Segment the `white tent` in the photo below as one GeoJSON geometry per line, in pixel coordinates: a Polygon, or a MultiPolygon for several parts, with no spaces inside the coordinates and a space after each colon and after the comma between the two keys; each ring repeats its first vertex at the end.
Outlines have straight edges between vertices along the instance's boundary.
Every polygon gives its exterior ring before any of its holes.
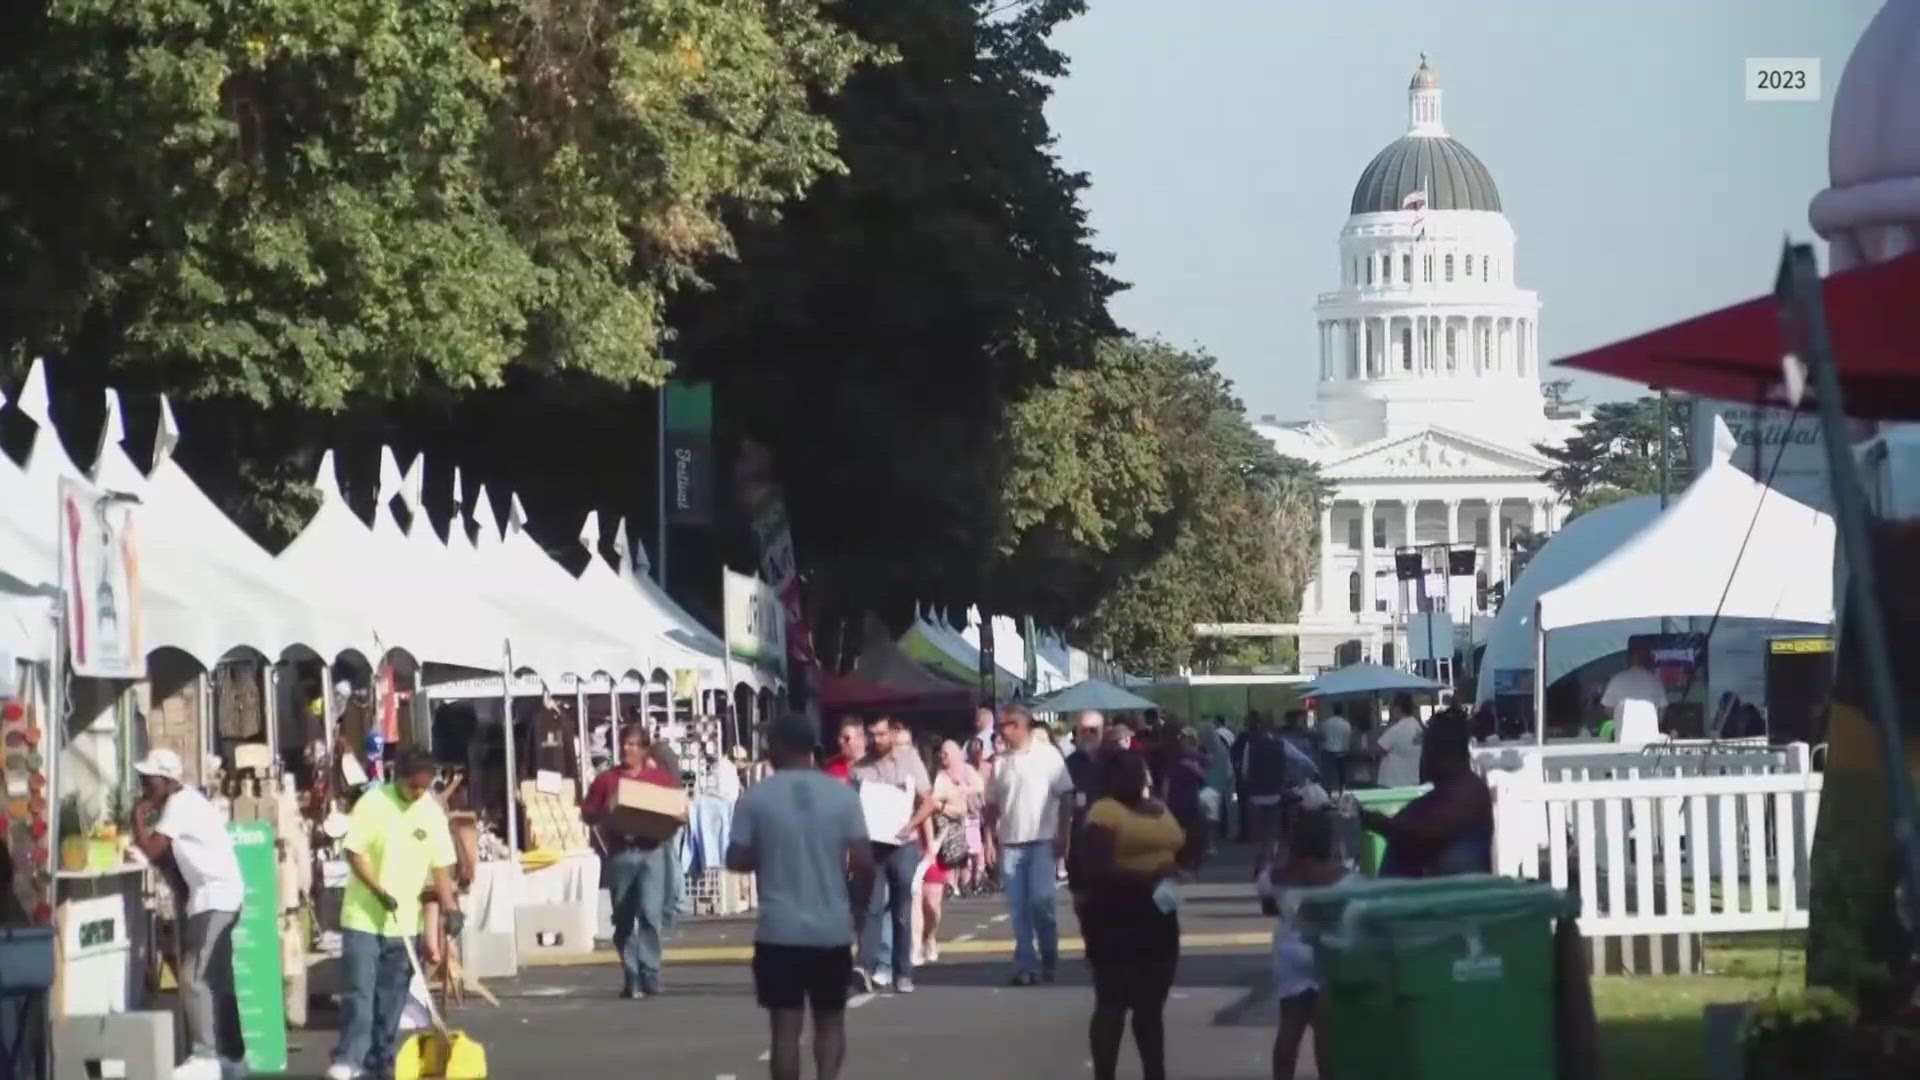
{"type": "MultiPolygon", "coordinates": [[[[482,487],[474,511],[478,532],[468,565],[459,571],[496,606],[518,616],[518,631],[511,639],[515,668],[531,668],[556,684],[569,675],[588,680],[597,672],[614,673],[643,668],[651,660],[642,644],[645,635],[626,627],[596,598],[525,533],[525,513],[517,496],[511,497],[508,522],[504,534],[496,528],[489,498],[482,487]]],[[[464,559],[468,553],[448,549],[464,559]]]]}
{"type": "MultiPolygon", "coordinates": [[[[272,662],[289,650],[301,646],[325,660],[367,634],[368,617],[332,594],[313,590],[243,532],[205,494],[170,456],[179,432],[164,397],[151,474],[142,477],[119,444],[124,434],[117,395],[109,390],[107,420],[93,474],[101,486],[140,494],[136,528],[143,593],[152,588],[199,609],[197,618],[224,620],[207,646],[180,646],[209,668],[237,644],[252,647],[272,662]]],[[[153,637],[146,647],[177,643],[153,637]]]]}
{"type": "MultiPolygon", "coordinates": [[[[640,641],[652,664],[669,670],[690,669],[697,671],[704,687],[722,687],[728,670],[726,644],[653,586],[609,565],[601,555],[598,512],[589,512],[579,537],[589,559],[577,578],[583,591],[599,600],[640,641]]],[[[616,530],[618,543],[625,545],[624,520],[616,530]]]]}
{"type": "MultiPolygon", "coordinates": [[[[1483,675],[1477,682],[1476,703],[1490,702],[1496,689],[1493,673],[1511,670],[1531,671],[1534,663],[1533,616],[1535,602],[1542,593],[1574,580],[1660,516],[1658,495],[1628,498],[1576,517],[1537,550],[1512,585],[1490,630],[1479,667],[1483,675]]],[[[1545,676],[1549,684],[1599,658],[1619,650],[1626,635],[1659,632],[1661,622],[1657,617],[1601,627],[1590,624],[1563,628],[1547,641],[1545,676]]]]}
{"type": "MultiPolygon", "coordinates": [[[[0,452],[0,507],[8,511],[0,516],[0,657],[43,663],[50,659],[53,649],[54,581],[54,558],[51,548],[51,522],[45,536],[29,528],[30,505],[26,500],[26,475],[12,460],[0,452]]],[[[11,679],[13,671],[0,671],[0,680],[11,679]]],[[[45,511],[50,519],[54,511],[50,504],[45,511]]],[[[5,405],[5,396],[0,394],[0,407],[5,405]]]]}
{"type": "Polygon", "coordinates": [[[501,665],[504,629],[497,614],[447,577],[445,564],[417,561],[383,506],[375,516],[388,522],[388,530],[379,536],[350,509],[340,489],[334,455],[328,450],[314,479],[321,505],[296,538],[281,553],[278,560],[311,589],[325,591],[369,612],[369,626],[351,643],[370,664],[378,665],[387,649],[400,648],[418,660],[494,671],[501,665]]]}
{"type": "MultiPolygon", "coordinates": [[[[1728,463],[1720,447],[1710,464],[1658,520],[1568,584],[1543,592],[1535,602],[1535,716],[1543,718],[1546,681],[1539,672],[1548,634],[1565,627],[1659,616],[1762,620],[1829,625],[1833,619],[1833,561],[1835,533],[1832,517],[1772,490],[1728,463]]],[[[1544,738],[1544,723],[1535,726],[1544,738]]]]}

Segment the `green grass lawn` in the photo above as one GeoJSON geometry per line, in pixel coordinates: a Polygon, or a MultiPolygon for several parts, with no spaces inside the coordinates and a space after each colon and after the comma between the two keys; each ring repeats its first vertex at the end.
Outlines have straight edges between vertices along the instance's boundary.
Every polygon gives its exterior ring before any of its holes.
{"type": "Polygon", "coordinates": [[[1801,987],[1804,983],[1804,933],[1748,934],[1707,938],[1706,973],[1694,976],[1596,977],[1593,984],[1604,1078],[1691,1080],[1705,1076],[1703,1007],[1710,1004],[1738,1003],[1801,987]]]}

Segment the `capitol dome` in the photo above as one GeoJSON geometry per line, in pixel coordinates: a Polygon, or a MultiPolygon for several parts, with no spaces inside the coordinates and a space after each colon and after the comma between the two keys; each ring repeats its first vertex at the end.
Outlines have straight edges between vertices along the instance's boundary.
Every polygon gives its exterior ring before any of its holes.
{"type": "Polygon", "coordinates": [[[1394,141],[1377,154],[1362,174],[1353,192],[1350,213],[1396,212],[1404,209],[1407,196],[1426,187],[1426,209],[1438,210],[1502,211],[1498,190],[1485,165],[1470,150],[1450,137],[1409,135],[1394,141]]]}
{"type": "Polygon", "coordinates": [[[1424,192],[1424,209],[1501,212],[1498,191],[1486,167],[1471,151],[1447,135],[1441,121],[1441,92],[1436,74],[1423,56],[1409,84],[1409,130],[1377,154],[1364,170],[1354,190],[1350,205],[1351,214],[1397,212],[1409,208],[1408,196],[1424,192]]]}

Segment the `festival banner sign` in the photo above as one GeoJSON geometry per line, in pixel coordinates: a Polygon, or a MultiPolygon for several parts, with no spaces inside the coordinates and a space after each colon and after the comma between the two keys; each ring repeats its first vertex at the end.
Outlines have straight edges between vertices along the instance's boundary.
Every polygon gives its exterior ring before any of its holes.
{"type": "Polygon", "coordinates": [[[714,518],[713,405],[712,385],[707,383],[668,383],[665,387],[665,441],[668,466],[667,483],[669,521],[675,525],[710,525],[714,518]]]}
{"type": "Polygon", "coordinates": [[[242,908],[232,934],[232,965],[239,1018],[247,1052],[247,1064],[254,1073],[283,1073],[289,1068],[282,963],[282,946],[278,926],[279,902],[274,831],[265,822],[239,822],[228,825],[244,886],[242,908]]]}

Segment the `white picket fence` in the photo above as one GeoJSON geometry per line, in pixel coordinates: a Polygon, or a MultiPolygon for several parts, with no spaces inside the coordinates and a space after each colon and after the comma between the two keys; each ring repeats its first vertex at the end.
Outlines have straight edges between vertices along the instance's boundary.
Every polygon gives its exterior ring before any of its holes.
{"type": "Polygon", "coordinates": [[[1495,796],[1495,871],[1546,881],[1580,896],[1582,933],[1592,938],[1790,930],[1807,927],[1808,865],[1824,776],[1806,767],[1806,753],[1791,755],[1790,771],[1591,779],[1543,779],[1538,769],[1488,772],[1495,796]]]}

